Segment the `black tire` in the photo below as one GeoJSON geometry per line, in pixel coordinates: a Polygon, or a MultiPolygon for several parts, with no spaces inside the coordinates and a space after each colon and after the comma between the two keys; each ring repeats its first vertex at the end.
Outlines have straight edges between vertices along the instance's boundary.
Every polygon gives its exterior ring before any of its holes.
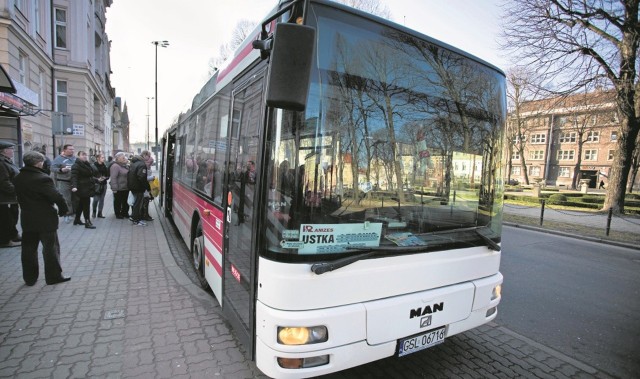
{"type": "Polygon", "coordinates": [[[209,285],[205,278],[204,271],[205,263],[204,242],[204,238],[201,225],[199,223],[196,231],[195,236],[192,242],[192,247],[191,251],[192,255],[192,261],[198,280],[200,287],[206,290],[210,289],[209,285]]]}

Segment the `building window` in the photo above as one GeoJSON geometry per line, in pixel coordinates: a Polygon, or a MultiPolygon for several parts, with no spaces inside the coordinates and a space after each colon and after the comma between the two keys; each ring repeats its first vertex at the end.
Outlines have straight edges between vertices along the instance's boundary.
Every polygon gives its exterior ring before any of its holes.
{"type": "Polygon", "coordinates": [[[566,132],[560,134],[559,141],[561,143],[575,143],[576,141],[576,132],[566,132]]]}
{"type": "Polygon", "coordinates": [[[598,142],[599,142],[599,131],[589,131],[587,135],[586,143],[587,142],[591,143],[598,142]]]}
{"type": "Polygon", "coordinates": [[[585,150],[584,156],[584,160],[593,161],[597,160],[597,150],[595,149],[591,149],[593,150],[585,150]]]}
{"type": "Polygon", "coordinates": [[[529,169],[529,175],[532,176],[539,177],[540,175],[540,166],[530,166],[529,169]]]}
{"type": "Polygon", "coordinates": [[[41,31],[41,23],[40,4],[40,0],[35,0],[34,3],[34,28],[35,32],[39,34],[41,31]]]}
{"type": "Polygon", "coordinates": [[[574,150],[559,150],[557,153],[557,159],[560,160],[574,160],[574,156],[575,152],[574,150]]]}
{"type": "Polygon", "coordinates": [[[19,78],[19,82],[25,85],[27,84],[28,61],[27,57],[24,53],[20,52],[19,53],[19,60],[18,64],[19,78]]]}
{"type": "Polygon", "coordinates": [[[46,74],[44,70],[40,68],[39,77],[39,91],[40,89],[39,95],[40,99],[39,100],[39,107],[41,108],[45,108],[46,85],[46,74]]]}
{"type": "Polygon", "coordinates": [[[532,144],[536,144],[545,143],[546,141],[546,134],[532,134],[531,137],[531,142],[532,144]]]}
{"type": "Polygon", "coordinates": [[[613,131],[611,132],[610,141],[613,142],[617,141],[618,137],[618,133],[617,131],[613,131]]]}
{"type": "Polygon", "coordinates": [[[534,160],[540,160],[544,159],[544,151],[542,150],[536,150],[534,151],[530,151],[529,154],[529,159],[534,160]]]}
{"type": "Polygon", "coordinates": [[[606,158],[610,161],[612,161],[614,158],[615,154],[615,150],[608,150],[608,158],[606,158]]]}
{"type": "Polygon", "coordinates": [[[559,177],[570,177],[571,173],[571,171],[570,167],[559,167],[559,177]]]}
{"type": "Polygon", "coordinates": [[[520,160],[520,152],[518,151],[514,151],[512,155],[512,160],[520,160]]]}
{"type": "Polygon", "coordinates": [[[511,175],[520,175],[521,173],[521,166],[512,166],[511,171],[511,175]]]}
{"type": "MultiPolygon", "coordinates": [[[[519,144],[521,142],[520,135],[516,135],[513,141],[515,145],[516,144],[519,144]]],[[[526,141],[526,136],[522,136],[522,141],[526,141]]]]}
{"type": "Polygon", "coordinates": [[[67,87],[67,81],[60,80],[56,80],[56,111],[66,113],[67,111],[67,94],[68,96],[67,87]]]}
{"type": "Polygon", "coordinates": [[[25,12],[25,0],[15,0],[15,5],[18,10],[24,14],[25,12]]]}
{"type": "Polygon", "coordinates": [[[65,9],[55,8],[55,47],[60,48],[67,48],[67,38],[66,34],[67,30],[67,13],[65,9]]]}

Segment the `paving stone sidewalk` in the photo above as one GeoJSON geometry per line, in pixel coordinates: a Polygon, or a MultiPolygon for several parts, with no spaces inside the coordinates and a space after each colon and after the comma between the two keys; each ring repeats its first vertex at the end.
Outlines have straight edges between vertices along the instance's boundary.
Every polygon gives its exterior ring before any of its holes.
{"type": "MultiPolygon", "coordinates": [[[[49,286],[45,284],[42,269],[37,285],[27,287],[22,279],[19,247],[0,249],[0,377],[22,378],[265,378],[252,362],[245,360],[243,349],[224,320],[217,302],[210,294],[200,290],[175,262],[166,237],[176,231],[164,230],[157,220],[145,227],[133,226],[128,220],[118,220],[112,215],[110,194],[106,198],[105,219],[95,219],[96,230],[60,223],[63,274],[73,277],[70,282],[49,286]]],[[[488,377],[561,378],[607,378],[604,373],[497,325],[491,324],[449,339],[442,345],[401,359],[391,358],[327,376],[337,378],[484,378],[488,377]]],[[[183,254],[177,244],[172,242],[173,254],[183,254]]],[[[157,218],[156,208],[152,206],[152,216],[157,218]]]]}

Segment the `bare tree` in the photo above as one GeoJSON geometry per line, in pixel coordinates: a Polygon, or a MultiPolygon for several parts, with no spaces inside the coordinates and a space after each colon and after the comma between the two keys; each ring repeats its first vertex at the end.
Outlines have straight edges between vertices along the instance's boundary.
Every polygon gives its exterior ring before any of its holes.
{"type": "Polygon", "coordinates": [[[628,186],[628,193],[632,193],[634,184],[636,180],[639,168],[640,168],[640,133],[638,136],[638,140],[636,144],[636,148],[632,159],[631,168],[631,172],[629,181],[628,186]]]}
{"type": "Polygon", "coordinates": [[[624,198],[637,136],[640,130],[636,92],[638,85],[638,49],[640,42],[640,25],[638,18],[640,0],[531,0],[527,1],[505,0],[503,47],[514,54],[514,60],[535,69],[544,80],[554,82],[557,93],[566,93],[606,84],[616,92],[617,110],[621,117],[620,133],[609,179],[604,209],[612,208],[616,213],[624,213],[624,198]]]}
{"type": "Polygon", "coordinates": [[[209,76],[212,76],[223,63],[232,56],[237,47],[241,45],[243,41],[247,38],[257,25],[257,23],[253,21],[242,19],[237,23],[232,35],[231,39],[229,42],[221,44],[219,48],[218,55],[213,57],[209,61],[209,76]]]}
{"type": "Polygon", "coordinates": [[[523,173],[525,184],[530,184],[527,169],[525,151],[526,151],[527,137],[531,133],[532,126],[530,120],[538,118],[545,110],[539,107],[543,104],[535,101],[539,99],[541,84],[538,84],[536,74],[522,67],[514,67],[507,71],[507,79],[508,85],[507,92],[507,96],[510,118],[507,124],[507,131],[508,169],[511,170],[513,163],[513,156],[516,152],[520,159],[521,172],[523,173]]]}

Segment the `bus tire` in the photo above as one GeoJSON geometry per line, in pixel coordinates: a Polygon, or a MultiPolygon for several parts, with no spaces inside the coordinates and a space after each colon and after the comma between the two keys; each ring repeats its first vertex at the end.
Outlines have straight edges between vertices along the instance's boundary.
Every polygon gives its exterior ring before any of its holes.
{"type": "Polygon", "coordinates": [[[204,239],[202,228],[199,223],[196,230],[195,236],[192,243],[192,261],[197,277],[200,287],[206,290],[210,289],[208,282],[206,281],[204,269],[205,267],[204,239]]]}

